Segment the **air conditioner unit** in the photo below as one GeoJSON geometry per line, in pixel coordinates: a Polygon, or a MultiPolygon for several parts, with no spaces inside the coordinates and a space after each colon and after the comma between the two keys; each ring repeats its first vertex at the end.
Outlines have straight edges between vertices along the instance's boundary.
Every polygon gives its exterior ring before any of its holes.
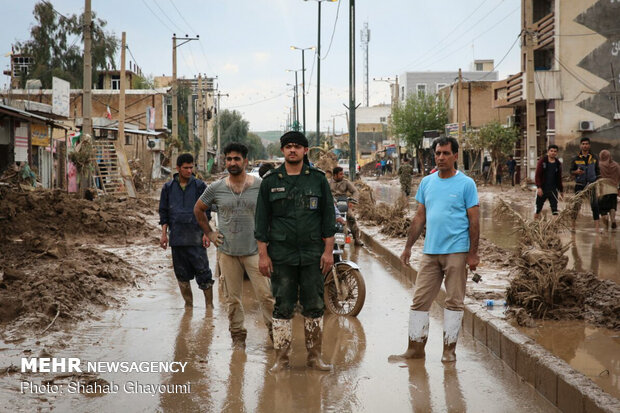
{"type": "Polygon", "coordinates": [[[594,131],[594,122],[592,121],[579,121],[579,131],[594,131]]]}
{"type": "Polygon", "coordinates": [[[147,144],[148,151],[149,150],[154,151],[164,151],[165,149],[165,140],[161,139],[148,139],[147,144]]]}

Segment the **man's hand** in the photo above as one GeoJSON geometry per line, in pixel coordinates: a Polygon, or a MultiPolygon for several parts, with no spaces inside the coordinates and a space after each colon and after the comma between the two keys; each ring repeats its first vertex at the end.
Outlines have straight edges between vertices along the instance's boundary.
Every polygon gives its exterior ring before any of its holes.
{"type": "Polygon", "coordinates": [[[273,271],[273,266],[272,262],[270,258],[267,254],[259,254],[259,270],[263,276],[270,278],[273,271]]]}
{"type": "Polygon", "coordinates": [[[343,217],[340,217],[336,218],[336,221],[341,224],[344,225],[345,225],[346,221],[343,217]]]}
{"type": "Polygon", "coordinates": [[[537,195],[540,197],[542,197],[543,193],[542,188],[538,188],[537,191],[537,195]]]}
{"type": "Polygon", "coordinates": [[[165,250],[166,248],[167,250],[168,242],[168,237],[166,232],[162,233],[160,240],[160,247],[165,250]]]}
{"type": "Polygon", "coordinates": [[[217,231],[212,231],[207,234],[208,239],[217,247],[219,247],[223,244],[224,240],[224,238],[222,234],[217,231]]]}
{"type": "Polygon", "coordinates": [[[403,264],[407,266],[410,264],[411,250],[407,248],[405,248],[400,256],[400,260],[403,264]]]}
{"type": "Polygon", "coordinates": [[[466,262],[469,267],[472,271],[476,270],[478,263],[479,265],[480,260],[478,254],[469,252],[466,258],[466,262]]]}
{"type": "Polygon", "coordinates": [[[202,240],[203,246],[204,248],[208,248],[209,247],[211,242],[207,236],[203,233],[202,240]]]}
{"type": "Polygon", "coordinates": [[[330,271],[334,263],[333,252],[327,252],[327,251],[322,254],[320,261],[320,268],[324,276],[330,271]]]}

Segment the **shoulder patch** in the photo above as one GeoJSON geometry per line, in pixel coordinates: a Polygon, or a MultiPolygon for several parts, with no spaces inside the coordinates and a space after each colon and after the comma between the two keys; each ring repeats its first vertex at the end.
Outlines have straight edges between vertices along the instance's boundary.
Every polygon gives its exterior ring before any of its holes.
{"type": "Polygon", "coordinates": [[[314,166],[309,166],[309,168],[310,170],[318,172],[324,175],[325,175],[325,172],[319,168],[314,166]]]}

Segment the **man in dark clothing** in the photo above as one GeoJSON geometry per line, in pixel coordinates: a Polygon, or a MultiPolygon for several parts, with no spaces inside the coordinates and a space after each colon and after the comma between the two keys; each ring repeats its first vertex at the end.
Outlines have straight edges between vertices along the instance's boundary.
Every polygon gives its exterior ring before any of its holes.
{"type": "MultiPolygon", "coordinates": [[[[572,159],[570,170],[571,174],[575,177],[575,194],[583,191],[587,185],[596,181],[600,176],[599,162],[598,157],[594,154],[590,153],[590,139],[586,137],[582,137],[580,141],[580,153],[572,159]]],[[[596,230],[599,231],[599,212],[598,201],[596,191],[592,191],[590,198],[590,203],[596,230]]],[[[573,223],[577,216],[575,212],[573,223]]]]}
{"type": "MultiPolygon", "coordinates": [[[[160,243],[161,248],[166,249],[169,244],[172,249],[172,256],[174,271],[187,308],[193,307],[193,302],[190,281],[195,278],[199,288],[204,292],[206,307],[212,307],[212,290],[213,280],[207,256],[206,249],[211,243],[198,224],[193,212],[194,206],[206,188],[206,183],[194,177],[193,172],[194,161],[192,154],[180,154],[177,159],[177,169],[178,173],[174,174],[173,179],[165,184],[162,189],[159,206],[160,224],[162,228],[160,243]]],[[[210,212],[206,211],[207,219],[210,219],[210,212]]]]}
{"type": "Polygon", "coordinates": [[[324,307],[323,295],[324,289],[324,275],[330,271],[333,264],[333,253],[335,226],[334,204],[329,184],[322,171],[303,162],[304,155],[308,152],[308,140],[301,132],[287,132],[280,138],[281,150],[285,159],[284,164],[266,173],[261,184],[256,206],[255,232],[259,253],[259,270],[267,277],[271,277],[273,294],[275,301],[273,316],[273,338],[276,360],[270,371],[277,372],[288,367],[292,336],[292,319],[298,298],[302,307],[308,366],[318,370],[331,370],[331,366],[321,361],[322,330],[324,307]]]}
{"type": "Polygon", "coordinates": [[[516,185],[515,184],[515,180],[516,164],[517,164],[515,159],[514,159],[513,155],[509,155],[509,159],[506,163],[506,164],[511,181],[512,186],[516,185]]]}
{"type": "Polygon", "coordinates": [[[548,153],[539,159],[536,169],[535,176],[535,180],[537,188],[536,205],[535,219],[539,218],[545,201],[548,199],[553,215],[557,215],[558,193],[563,193],[562,176],[562,167],[561,162],[557,159],[558,149],[557,145],[552,144],[548,148],[548,153]]]}

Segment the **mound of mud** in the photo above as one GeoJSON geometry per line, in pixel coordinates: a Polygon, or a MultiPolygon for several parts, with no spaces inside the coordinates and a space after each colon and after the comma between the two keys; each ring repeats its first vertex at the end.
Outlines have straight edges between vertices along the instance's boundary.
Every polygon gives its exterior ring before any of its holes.
{"type": "Polygon", "coordinates": [[[57,190],[40,190],[23,192],[16,188],[1,188],[0,193],[0,243],[0,321],[5,335],[16,336],[33,332],[43,332],[47,326],[58,327],[67,322],[79,320],[89,316],[102,306],[108,306],[118,301],[114,293],[117,288],[133,285],[138,272],[124,260],[113,254],[97,248],[98,244],[109,245],[132,243],[136,240],[152,240],[154,227],[146,221],[146,216],[155,212],[155,200],[120,198],[100,198],[95,201],[84,200],[57,190]]]}
{"type": "Polygon", "coordinates": [[[146,235],[147,226],[144,215],[154,213],[155,203],[145,199],[102,197],[94,201],[85,200],[59,190],[48,191],[43,190],[24,192],[3,188],[0,192],[0,222],[3,229],[0,233],[0,240],[17,237],[28,232],[41,236],[49,235],[57,239],[65,239],[77,236],[91,238],[103,235],[117,239],[129,239],[146,235]]]}
{"type": "Polygon", "coordinates": [[[394,204],[390,205],[383,203],[377,203],[375,200],[373,190],[366,184],[361,181],[356,181],[355,184],[360,193],[357,210],[359,219],[381,227],[380,232],[395,237],[406,237],[410,226],[410,219],[406,217],[408,205],[408,200],[404,195],[398,198],[394,204]]]}

